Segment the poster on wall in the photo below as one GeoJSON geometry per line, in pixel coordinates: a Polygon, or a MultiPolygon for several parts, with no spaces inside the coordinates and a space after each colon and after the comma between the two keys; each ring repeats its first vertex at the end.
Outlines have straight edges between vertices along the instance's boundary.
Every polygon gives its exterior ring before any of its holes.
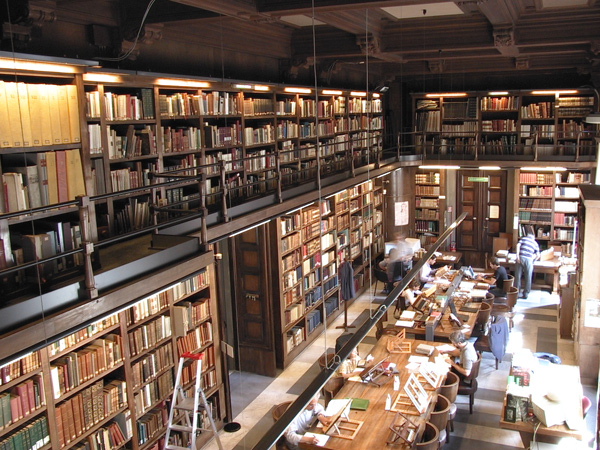
{"type": "Polygon", "coordinates": [[[585,311],[585,315],[584,326],[596,328],[600,328],[600,299],[595,299],[589,298],[586,300],[585,311]]]}
{"type": "Polygon", "coordinates": [[[401,226],[408,225],[409,221],[409,201],[404,201],[402,202],[395,202],[395,226],[401,226]]]}

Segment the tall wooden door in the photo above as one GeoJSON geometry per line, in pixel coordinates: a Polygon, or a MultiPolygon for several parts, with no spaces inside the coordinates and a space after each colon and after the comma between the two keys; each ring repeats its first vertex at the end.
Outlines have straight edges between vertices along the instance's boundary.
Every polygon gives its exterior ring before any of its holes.
{"type": "Polygon", "coordinates": [[[467,216],[457,231],[457,250],[463,253],[463,264],[478,267],[486,267],[486,257],[492,256],[493,238],[498,236],[498,233],[505,231],[506,217],[506,185],[507,173],[503,170],[496,171],[460,170],[457,179],[457,215],[467,212],[467,216]]]}

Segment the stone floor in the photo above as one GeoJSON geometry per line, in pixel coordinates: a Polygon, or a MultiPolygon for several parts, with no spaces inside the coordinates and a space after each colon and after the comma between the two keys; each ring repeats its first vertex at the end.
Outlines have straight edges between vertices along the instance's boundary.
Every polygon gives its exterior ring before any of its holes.
{"type": "MultiPolygon", "coordinates": [[[[514,327],[511,333],[507,353],[496,371],[494,357],[489,353],[484,353],[479,376],[479,388],[475,396],[474,414],[468,414],[468,397],[459,396],[456,401],[458,408],[454,431],[451,435],[451,442],[444,446],[444,450],[487,450],[524,449],[518,432],[500,429],[498,425],[510,364],[511,352],[521,348],[528,348],[535,352],[546,352],[556,354],[561,358],[563,364],[575,364],[573,342],[558,338],[558,296],[541,291],[533,291],[527,300],[520,299],[515,309],[514,327]]],[[[272,424],[271,411],[273,405],[296,398],[319,371],[317,359],[326,349],[335,347],[335,339],[344,331],[335,327],[343,323],[343,314],[332,323],[327,325],[327,331],[318,338],[284,371],[276,379],[242,372],[234,372],[230,374],[234,420],[242,425],[241,430],[235,433],[219,433],[224,449],[246,450],[253,447],[272,424]]],[[[594,403],[586,420],[587,434],[583,441],[563,439],[558,445],[536,443],[538,450],[590,448],[595,428],[596,388],[586,386],[583,391],[594,403]]],[[[377,299],[381,297],[371,291],[365,293],[352,304],[348,313],[348,323],[362,323],[377,299]]],[[[368,336],[359,346],[360,354],[366,354],[375,342],[374,336],[368,336]]],[[[208,450],[218,449],[214,441],[204,447],[208,450]]]]}

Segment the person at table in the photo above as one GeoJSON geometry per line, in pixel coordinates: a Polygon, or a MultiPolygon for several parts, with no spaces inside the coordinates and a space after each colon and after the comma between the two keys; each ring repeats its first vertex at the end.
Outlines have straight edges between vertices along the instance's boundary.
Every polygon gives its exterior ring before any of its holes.
{"type": "Polygon", "coordinates": [[[526,235],[521,238],[517,244],[516,251],[515,285],[515,287],[520,291],[519,298],[527,298],[530,292],[533,273],[533,267],[534,263],[540,256],[540,251],[539,246],[534,237],[533,230],[528,228],[526,235]],[[524,277],[524,285],[521,292],[521,278],[524,277]]]}
{"type": "Polygon", "coordinates": [[[402,279],[403,265],[402,267],[403,262],[400,258],[400,253],[398,249],[394,247],[390,251],[389,255],[385,259],[379,263],[379,267],[384,270],[385,270],[387,274],[388,282],[386,285],[386,291],[390,293],[393,289],[395,282],[402,279]]]}
{"type": "Polygon", "coordinates": [[[398,260],[402,262],[402,278],[412,269],[412,262],[414,254],[414,249],[406,240],[406,235],[402,233],[396,233],[394,242],[397,250],[398,250],[397,256],[398,260]]]}
{"type": "Polygon", "coordinates": [[[432,255],[422,267],[419,273],[419,281],[424,284],[425,283],[429,283],[434,281],[435,277],[435,271],[431,268],[436,262],[436,256],[432,255]]]}
{"type": "Polygon", "coordinates": [[[449,338],[455,349],[441,352],[452,357],[447,357],[447,362],[451,365],[452,371],[456,373],[462,378],[468,377],[472,369],[473,365],[477,360],[477,353],[472,343],[469,342],[462,331],[455,331],[450,334],[449,338]]]}
{"type": "Polygon", "coordinates": [[[302,442],[310,444],[316,444],[318,440],[314,437],[304,435],[313,424],[314,419],[316,418],[324,425],[328,425],[330,420],[329,418],[324,415],[324,407],[318,403],[319,399],[319,394],[316,394],[310,401],[306,407],[305,410],[298,414],[292,421],[284,434],[286,442],[289,448],[293,450],[298,450],[299,448],[298,444],[302,442]]]}
{"type": "MultiPolygon", "coordinates": [[[[505,267],[501,266],[498,257],[492,257],[489,263],[490,268],[494,271],[493,278],[495,281],[493,285],[489,290],[494,296],[499,297],[504,296],[506,293],[503,288],[504,286],[504,281],[508,279],[508,275],[505,267]]],[[[481,280],[486,281],[484,276],[481,280]]]]}
{"type": "Polygon", "coordinates": [[[352,377],[355,373],[357,368],[360,361],[360,357],[357,348],[354,348],[350,354],[340,365],[336,371],[336,375],[345,379],[352,377]]]}

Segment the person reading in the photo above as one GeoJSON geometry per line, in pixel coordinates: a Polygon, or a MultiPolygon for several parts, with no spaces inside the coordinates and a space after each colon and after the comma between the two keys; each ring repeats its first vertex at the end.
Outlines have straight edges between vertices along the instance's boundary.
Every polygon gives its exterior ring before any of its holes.
{"type": "Polygon", "coordinates": [[[289,448],[293,450],[298,450],[300,442],[311,444],[317,444],[318,440],[315,436],[306,435],[307,431],[313,424],[314,419],[316,418],[325,426],[329,425],[331,419],[324,415],[324,407],[318,403],[319,399],[319,394],[316,394],[310,401],[304,410],[294,418],[286,430],[284,434],[286,442],[289,448]]]}
{"type": "Polygon", "coordinates": [[[336,375],[345,379],[352,377],[355,373],[360,361],[360,357],[357,348],[354,348],[348,357],[341,363],[336,371],[336,375]]]}
{"type": "Polygon", "coordinates": [[[422,267],[419,273],[419,279],[421,283],[426,283],[433,282],[435,278],[434,272],[432,267],[436,262],[436,256],[432,255],[422,267]]]}
{"type": "Polygon", "coordinates": [[[450,364],[453,371],[462,378],[468,377],[472,369],[473,365],[477,360],[477,353],[472,343],[469,342],[462,331],[455,331],[450,334],[449,338],[455,349],[440,352],[446,354],[446,361],[450,364]],[[456,362],[454,358],[458,358],[456,362]]]}

